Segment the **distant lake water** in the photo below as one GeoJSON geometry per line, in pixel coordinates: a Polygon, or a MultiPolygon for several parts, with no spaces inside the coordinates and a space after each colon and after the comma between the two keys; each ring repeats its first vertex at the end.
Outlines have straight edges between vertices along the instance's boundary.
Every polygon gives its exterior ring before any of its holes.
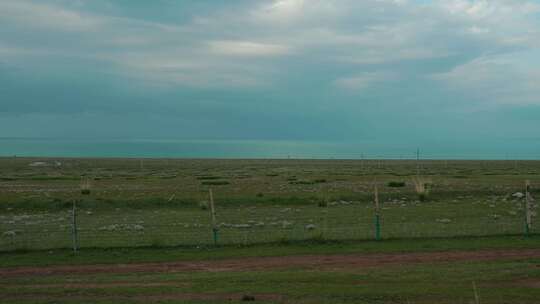
{"type": "MultiPolygon", "coordinates": [[[[336,142],[261,140],[181,140],[123,139],[114,140],[74,139],[60,139],[0,138],[0,156],[78,157],[140,157],[163,158],[272,158],[285,159],[289,158],[344,159],[378,158],[397,159],[415,159],[417,146],[407,143],[379,143],[375,141],[343,142],[336,142]]],[[[451,143],[432,143],[419,145],[421,158],[426,159],[540,159],[540,144],[536,143],[506,145],[502,143],[496,143],[477,145],[473,143],[462,143],[458,145],[451,143]]]]}

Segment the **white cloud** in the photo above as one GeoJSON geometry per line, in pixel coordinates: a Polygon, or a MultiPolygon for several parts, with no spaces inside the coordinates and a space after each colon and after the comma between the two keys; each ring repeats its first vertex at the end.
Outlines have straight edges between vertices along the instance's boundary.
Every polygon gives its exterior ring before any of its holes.
{"type": "Polygon", "coordinates": [[[277,23],[284,22],[289,22],[301,16],[304,6],[304,0],[277,0],[272,3],[261,8],[257,10],[252,13],[254,18],[273,22],[277,23]]]}
{"type": "MultiPolygon", "coordinates": [[[[391,0],[372,0],[368,1],[346,0],[337,1],[319,0],[278,0],[270,2],[252,2],[248,5],[229,7],[216,6],[215,10],[200,14],[181,22],[167,24],[141,19],[113,16],[104,13],[84,11],[84,5],[69,9],[55,1],[56,5],[24,0],[0,0],[0,17],[4,25],[14,33],[12,38],[1,37],[0,56],[9,60],[33,55],[93,58],[110,64],[106,66],[122,77],[133,77],[166,84],[205,87],[219,86],[248,87],[277,83],[293,69],[304,64],[323,73],[330,68],[336,73],[327,79],[340,78],[333,84],[343,88],[366,88],[385,78],[381,74],[365,73],[365,65],[370,65],[369,70],[378,70],[377,65],[395,66],[395,74],[400,75],[401,63],[414,60],[421,68],[423,63],[438,60],[444,63],[445,58],[467,58],[471,61],[487,54],[512,54],[517,50],[540,48],[540,21],[530,15],[539,11],[539,5],[530,1],[506,0],[454,0],[419,3],[415,1],[391,0]],[[28,37],[35,35],[36,39],[19,39],[17,34],[23,29],[28,37]],[[293,61],[298,62],[297,67],[288,64],[293,61]],[[284,59],[277,64],[275,58],[284,59]],[[71,31],[78,31],[76,38],[71,31]],[[39,34],[32,33],[39,28],[39,34]]],[[[455,83],[455,79],[467,65],[462,65],[438,80],[455,83]]],[[[516,76],[527,77],[530,69],[514,69],[516,76]]],[[[481,66],[498,65],[486,62],[481,66]]],[[[424,73],[420,67],[416,73],[424,73]]]]}
{"type": "Polygon", "coordinates": [[[244,88],[266,86],[270,81],[266,78],[273,75],[273,70],[263,69],[255,65],[248,65],[240,61],[230,60],[226,61],[219,58],[209,57],[203,52],[195,49],[169,49],[156,52],[150,51],[149,53],[139,52],[124,54],[110,59],[122,68],[121,73],[130,78],[141,80],[150,85],[167,87],[174,86],[188,86],[200,88],[218,88],[223,87],[244,88]]]}
{"type": "Polygon", "coordinates": [[[440,82],[450,90],[461,92],[465,92],[476,101],[482,100],[484,104],[540,104],[540,71],[534,67],[534,62],[529,63],[527,58],[520,58],[520,56],[494,55],[479,58],[457,67],[446,73],[432,75],[432,78],[440,82]],[[532,67],[527,65],[532,63],[532,67]]]}
{"type": "Polygon", "coordinates": [[[473,26],[469,28],[469,31],[474,34],[486,34],[490,32],[491,31],[487,28],[480,27],[474,26],[473,26]]]}
{"type": "Polygon", "coordinates": [[[504,19],[513,19],[517,15],[523,15],[535,13],[540,11],[540,5],[531,1],[515,0],[449,0],[441,2],[441,7],[447,10],[451,13],[477,19],[485,19],[487,18],[499,20],[504,19]]]}
{"type": "Polygon", "coordinates": [[[224,55],[243,56],[275,56],[284,55],[290,53],[290,49],[286,46],[274,44],[267,44],[249,41],[236,41],[221,40],[217,41],[211,41],[207,43],[211,52],[224,55]]]}
{"type": "Polygon", "coordinates": [[[77,12],[60,7],[51,5],[39,4],[22,0],[15,1],[0,1],[0,17],[5,21],[12,21],[16,22],[21,26],[25,28],[30,27],[36,29],[50,29],[69,32],[69,31],[94,30],[102,25],[102,20],[98,17],[77,12]]]}
{"type": "Polygon", "coordinates": [[[387,82],[395,81],[398,77],[395,73],[389,72],[364,72],[351,76],[340,78],[335,80],[334,84],[338,87],[349,90],[358,91],[366,89],[373,85],[377,84],[381,84],[387,82]]]}

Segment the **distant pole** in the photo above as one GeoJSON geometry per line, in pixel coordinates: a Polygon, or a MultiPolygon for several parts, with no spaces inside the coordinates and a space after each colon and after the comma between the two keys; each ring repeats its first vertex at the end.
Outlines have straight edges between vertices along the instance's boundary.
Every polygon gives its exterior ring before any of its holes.
{"type": "Polygon", "coordinates": [[[362,152],[361,157],[361,169],[363,172],[364,168],[364,155],[362,152]]]}
{"type": "Polygon", "coordinates": [[[216,216],[214,202],[212,189],[209,189],[210,205],[211,209],[211,213],[212,227],[213,235],[214,245],[217,245],[218,241],[218,228],[216,222],[216,216]]]}
{"type": "Polygon", "coordinates": [[[374,190],[375,210],[375,238],[377,241],[380,240],[380,209],[378,192],[378,188],[376,183],[375,182],[374,190]]]}
{"type": "Polygon", "coordinates": [[[140,159],[139,163],[140,161],[140,170],[142,171],[144,168],[144,163],[143,159],[140,159]]]}

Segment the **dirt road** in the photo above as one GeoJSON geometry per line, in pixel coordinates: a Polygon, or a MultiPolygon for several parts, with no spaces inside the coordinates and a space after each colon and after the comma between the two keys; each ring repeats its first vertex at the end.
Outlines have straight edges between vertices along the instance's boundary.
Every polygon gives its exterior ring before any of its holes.
{"type": "Polygon", "coordinates": [[[204,261],[188,261],[157,263],[147,263],[94,265],[31,267],[0,268],[0,277],[6,278],[11,277],[38,276],[67,275],[77,275],[107,273],[111,274],[118,273],[132,273],[136,272],[153,273],[186,272],[203,271],[212,272],[235,271],[256,271],[275,270],[289,268],[306,268],[326,270],[337,269],[348,269],[352,270],[362,268],[386,265],[403,265],[425,263],[436,263],[460,261],[488,261],[506,259],[517,259],[540,258],[540,249],[531,249],[513,250],[492,250],[470,251],[411,253],[374,254],[326,255],[314,255],[271,257],[257,257],[204,261]]]}

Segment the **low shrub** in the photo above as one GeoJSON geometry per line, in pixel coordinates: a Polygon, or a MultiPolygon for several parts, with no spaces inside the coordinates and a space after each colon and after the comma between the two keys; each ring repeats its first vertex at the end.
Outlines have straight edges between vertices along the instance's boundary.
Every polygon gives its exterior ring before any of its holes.
{"type": "Polygon", "coordinates": [[[206,201],[200,201],[198,205],[201,210],[207,210],[209,206],[209,203],[206,201]]]}
{"type": "Polygon", "coordinates": [[[316,183],[314,181],[304,180],[299,180],[297,181],[293,181],[289,182],[289,184],[298,185],[312,185],[316,183]]]}
{"type": "Polygon", "coordinates": [[[221,179],[221,177],[219,176],[198,176],[197,179],[200,180],[214,180],[221,179]]]}
{"type": "Polygon", "coordinates": [[[243,295],[241,299],[241,301],[255,301],[255,297],[250,295],[243,295]]]}
{"type": "Polygon", "coordinates": [[[403,187],[407,184],[405,182],[399,181],[392,181],[388,182],[387,186],[390,187],[403,187]]]}
{"type": "Polygon", "coordinates": [[[204,185],[215,186],[224,185],[228,185],[231,183],[227,181],[204,181],[200,184],[204,185]]]}
{"type": "Polygon", "coordinates": [[[432,183],[429,181],[419,178],[415,178],[414,177],[413,182],[415,186],[415,190],[417,194],[420,201],[424,201],[427,200],[428,196],[429,196],[430,190],[432,187],[432,183]]]}

